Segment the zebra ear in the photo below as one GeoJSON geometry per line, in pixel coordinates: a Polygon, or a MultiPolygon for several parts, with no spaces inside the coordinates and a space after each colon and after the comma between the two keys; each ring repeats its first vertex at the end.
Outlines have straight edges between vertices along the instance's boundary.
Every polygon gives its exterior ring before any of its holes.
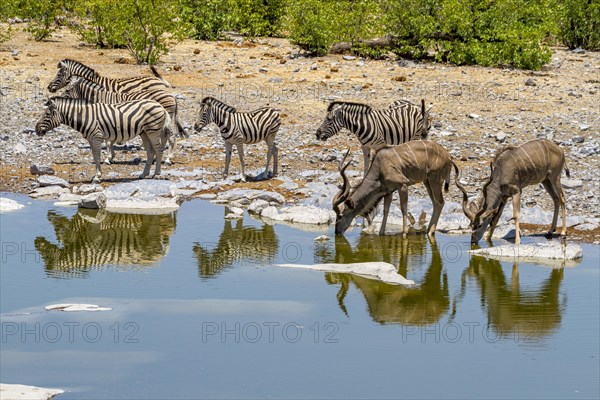
{"type": "Polygon", "coordinates": [[[58,63],[57,68],[62,68],[66,66],[64,62],[64,60],[62,60],[58,63]]]}
{"type": "Polygon", "coordinates": [[[44,107],[50,110],[52,110],[56,109],[56,105],[53,100],[52,97],[45,102],[44,107]]]}

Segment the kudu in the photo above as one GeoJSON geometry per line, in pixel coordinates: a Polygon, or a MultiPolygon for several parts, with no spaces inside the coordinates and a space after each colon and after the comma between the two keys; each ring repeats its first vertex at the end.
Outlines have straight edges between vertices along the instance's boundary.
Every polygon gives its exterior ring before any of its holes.
{"type": "Polygon", "coordinates": [[[472,229],[471,242],[476,244],[482,238],[487,227],[490,227],[486,240],[490,240],[508,199],[512,197],[516,236],[515,244],[520,244],[519,220],[521,192],[524,187],[541,183],[552,198],[554,203],[554,213],[551,227],[547,235],[550,235],[555,231],[557,223],[559,207],[562,207],[562,219],[563,223],[561,236],[566,236],[566,204],[565,195],[560,182],[561,173],[564,167],[567,177],[571,175],[565,164],[564,151],[557,145],[548,139],[537,139],[526,142],[520,146],[507,146],[498,151],[494,159],[490,164],[491,175],[483,187],[482,194],[477,200],[469,202],[465,189],[459,186],[463,193],[463,211],[470,220],[472,229]]]}
{"type": "Polygon", "coordinates": [[[457,182],[460,173],[458,167],[451,159],[447,151],[440,145],[431,141],[418,140],[409,142],[398,146],[386,146],[379,149],[376,153],[366,175],[354,192],[350,194],[350,187],[345,171],[350,162],[345,163],[346,155],[339,164],[339,170],[343,180],[342,188],[333,198],[333,209],[336,214],[335,234],[343,234],[356,216],[367,216],[378,204],[383,197],[384,203],[384,213],[379,235],[384,234],[392,198],[394,192],[399,190],[400,204],[403,220],[403,236],[406,236],[408,228],[407,221],[408,186],[421,182],[425,184],[433,205],[433,212],[427,231],[428,235],[433,235],[444,204],[444,199],[442,193],[442,187],[445,180],[445,191],[448,191],[451,170],[454,166],[457,182]]]}

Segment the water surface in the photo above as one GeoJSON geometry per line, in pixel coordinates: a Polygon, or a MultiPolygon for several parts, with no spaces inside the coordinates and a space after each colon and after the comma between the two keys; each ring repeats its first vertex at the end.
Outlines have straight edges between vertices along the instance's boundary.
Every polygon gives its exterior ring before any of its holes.
{"type": "Polygon", "coordinates": [[[574,267],[556,268],[528,263],[515,264],[468,256],[469,237],[438,234],[434,242],[421,235],[381,237],[362,235],[357,230],[325,243],[314,243],[317,234],[282,225],[269,225],[247,216],[242,220],[224,220],[225,208],[198,200],[184,203],[176,213],[154,216],[115,214],[54,207],[51,202],[34,201],[20,211],[1,215],[2,257],[0,288],[2,334],[1,381],[67,389],[60,398],[481,398],[525,397],[546,398],[599,398],[600,246],[584,245],[584,259],[574,267]],[[418,283],[413,287],[389,285],[359,276],[279,268],[276,263],[353,262],[386,261],[396,265],[400,273],[418,283]],[[66,302],[86,302],[112,307],[113,311],[93,313],[45,312],[42,306],[66,302]]]}

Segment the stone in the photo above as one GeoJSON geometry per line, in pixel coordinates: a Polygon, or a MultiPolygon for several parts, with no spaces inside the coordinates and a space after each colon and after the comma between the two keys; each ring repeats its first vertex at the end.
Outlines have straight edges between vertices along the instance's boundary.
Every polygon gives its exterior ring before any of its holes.
{"type": "Polygon", "coordinates": [[[572,243],[564,244],[557,241],[553,241],[549,243],[538,243],[515,245],[504,245],[478,249],[468,251],[472,254],[505,260],[509,260],[523,259],[532,261],[548,259],[553,260],[574,260],[579,259],[584,255],[581,246],[572,243]]]}
{"type": "Polygon", "coordinates": [[[70,193],[69,189],[58,186],[49,186],[45,187],[41,187],[36,189],[29,194],[33,198],[57,198],[61,195],[66,193],[70,193]]]}
{"type": "Polygon", "coordinates": [[[318,67],[316,63],[314,63],[310,66],[310,70],[317,70],[318,67]]]}
{"type": "Polygon", "coordinates": [[[499,132],[495,135],[495,139],[499,142],[502,143],[506,140],[507,136],[507,134],[503,132],[499,132]]]}
{"type": "Polygon", "coordinates": [[[356,59],[356,57],[354,56],[349,55],[345,55],[341,57],[343,58],[343,59],[347,61],[351,61],[356,59]]]}
{"type": "Polygon", "coordinates": [[[69,182],[62,178],[56,176],[50,175],[42,175],[38,177],[37,181],[41,187],[52,186],[56,185],[61,187],[68,188],[69,186],[69,182]]]}
{"type": "Polygon", "coordinates": [[[91,209],[101,209],[106,207],[107,203],[107,196],[103,193],[95,193],[89,194],[79,200],[78,207],[82,208],[91,209]]]}
{"type": "Polygon", "coordinates": [[[9,212],[16,211],[24,207],[24,205],[14,200],[8,198],[2,197],[0,197],[0,212],[9,212]]]}
{"type": "Polygon", "coordinates": [[[480,117],[480,115],[475,113],[472,113],[468,114],[468,117],[474,119],[479,119],[480,117]]]}
{"type": "Polygon", "coordinates": [[[262,211],[270,205],[268,201],[261,199],[257,199],[252,201],[248,207],[248,212],[260,215],[262,211]]]}
{"type": "Polygon", "coordinates": [[[281,222],[316,225],[328,224],[336,219],[333,211],[310,206],[293,206],[280,209],[277,214],[266,216],[263,211],[260,216],[281,222]]]}
{"type": "Polygon", "coordinates": [[[32,164],[30,167],[30,173],[33,175],[54,175],[55,171],[50,167],[41,165],[32,164]]]}
{"type": "Polygon", "coordinates": [[[582,131],[586,131],[590,129],[591,127],[589,126],[591,125],[583,124],[579,126],[579,130],[582,131]]]}
{"type": "Polygon", "coordinates": [[[169,181],[150,179],[136,181],[116,184],[104,190],[107,199],[106,210],[114,212],[124,212],[142,214],[160,214],[169,213],[179,208],[179,196],[176,192],[177,189],[175,183],[169,181]]]}
{"type": "Polygon", "coordinates": [[[82,195],[98,192],[103,191],[103,187],[100,184],[94,183],[90,184],[83,184],[76,189],[78,190],[74,190],[74,194],[75,193],[82,195]]]}
{"type": "Polygon", "coordinates": [[[27,153],[27,149],[23,144],[19,143],[15,145],[13,149],[13,152],[17,154],[25,154],[27,153]]]}
{"type": "Polygon", "coordinates": [[[583,136],[577,135],[579,136],[574,136],[572,139],[573,142],[576,143],[584,143],[585,139],[583,136]]]}
{"type": "Polygon", "coordinates": [[[577,179],[563,178],[562,180],[561,178],[561,183],[564,188],[570,189],[574,189],[579,188],[583,186],[583,182],[582,181],[577,179]]]}
{"type": "Polygon", "coordinates": [[[585,223],[575,226],[575,230],[582,231],[588,231],[595,230],[599,228],[600,228],[600,225],[596,223],[591,223],[587,222],[589,223],[585,223]]]}
{"type": "Polygon", "coordinates": [[[346,273],[355,274],[367,278],[391,284],[404,285],[414,285],[415,282],[407,279],[398,273],[394,265],[384,262],[366,262],[362,263],[337,264],[337,263],[307,265],[303,264],[274,264],[275,266],[287,268],[293,268],[320,271],[339,273],[346,273]]]}
{"type": "Polygon", "coordinates": [[[261,217],[266,218],[272,218],[277,215],[278,215],[278,210],[277,208],[273,206],[271,206],[264,208],[261,212],[261,217]]]}
{"type": "Polygon", "coordinates": [[[278,193],[269,191],[253,189],[232,189],[218,194],[217,199],[221,201],[231,202],[236,201],[242,199],[247,199],[249,204],[253,200],[258,199],[262,199],[269,202],[274,202],[282,205],[285,201],[285,197],[278,193]]]}
{"type": "Polygon", "coordinates": [[[262,73],[266,73],[269,71],[265,68],[262,67],[258,69],[258,72],[262,73]]]}
{"type": "Polygon", "coordinates": [[[320,235],[313,240],[316,242],[321,242],[328,241],[331,239],[326,235],[320,235]]]}
{"type": "Polygon", "coordinates": [[[49,400],[60,394],[64,393],[64,390],[52,388],[46,388],[26,385],[18,384],[10,384],[0,383],[0,399],[21,400],[49,400]]]}
{"type": "Polygon", "coordinates": [[[111,307],[107,307],[99,306],[94,304],[74,303],[65,303],[63,304],[57,304],[49,305],[44,307],[46,311],[61,311],[66,312],[89,311],[93,312],[102,311],[109,311],[113,309],[111,307]]]}
{"type": "Polygon", "coordinates": [[[537,85],[536,81],[532,78],[528,78],[525,82],[525,85],[528,86],[537,86],[537,85]]]}

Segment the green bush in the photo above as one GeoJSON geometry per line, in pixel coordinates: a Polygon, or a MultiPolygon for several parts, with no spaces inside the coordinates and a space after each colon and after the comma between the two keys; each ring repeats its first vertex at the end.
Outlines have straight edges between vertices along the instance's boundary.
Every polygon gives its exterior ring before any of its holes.
{"type": "Polygon", "coordinates": [[[600,50],[600,0],[563,0],[559,23],[559,39],[567,46],[572,49],[580,47],[590,50],[600,50]]]}
{"type": "Polygon", "coordinates": [[[260,36],[271,36],[277,33],[280,28],[282,18],[285,13],[286,0],[229,0],[229,8],[231,15],[232,28],[245,35],[253,37],[260,36]]]}
{"type": "Polygon", "coordinates": [[[203,40],[215,40],[221,38],[223,32],[230,28],[232,18],[230,10],[230,3],[222,0],[181,0],[182,15],[183,19],[189,23],[192,27],[191,36],[196,39],[203,40]]]}
{"type": "Polygon", "coordinates": [[[21,0],[7,0],[4,5],[11,16],[30,20],[25,30],[31,35],[34,40],[39,41],[46,39],[52,35],[52,33],[58,29],[59,23],[66,14],[66,10],[71,3],[67,0],[39,0],[35,1],[21,0]]]}
{"type": "Polygon", "coordinates": [[[290,40],[302,48],[316,55],[326,55],[335,39],[334,26],[332,20],[335,15],[335,2],[331,1],[311,0],[297,0],[291,2],[288,9],[287,18],[287,24],[290,40]]]}
{"type": "Polygon", "coordinates": [[[126,42],[120,30],[115,22],[115,16],[119,9],[116,2],[104,0],[83,0],[75,6],[75,12],[81,19],[76,23],[72,24],[72,29],[79,34],[83,41],[93,44],[101,48],[114,48],[125,47],[126,42]]]}
{"type": "Polygon", "coordinates": [[[387,7],[386,30],[397,38],[396,51],[399,55],[419,58],[430,56],[439,61],[447,61],[459,64],[476,64],[490,66],[509,65],[520,68],[537,69],[551,60],[551,52],[544,41],[555,30],[556,24],[555,6],[554,0],[508,0],[495,2],[487,0],[427,0],[423,1],[405,0],[391,1],[387,7]]]}
{"type": "Polygon", "coordinates": [[[11,34],[11,30],[10,26],[3,24],[7,23],[8,18],[11,17],[11,12],[8,6],[8,2],[4,2],[0,4],[0,25],[0,40],[0,44],[10,39],[11,34]]]}

